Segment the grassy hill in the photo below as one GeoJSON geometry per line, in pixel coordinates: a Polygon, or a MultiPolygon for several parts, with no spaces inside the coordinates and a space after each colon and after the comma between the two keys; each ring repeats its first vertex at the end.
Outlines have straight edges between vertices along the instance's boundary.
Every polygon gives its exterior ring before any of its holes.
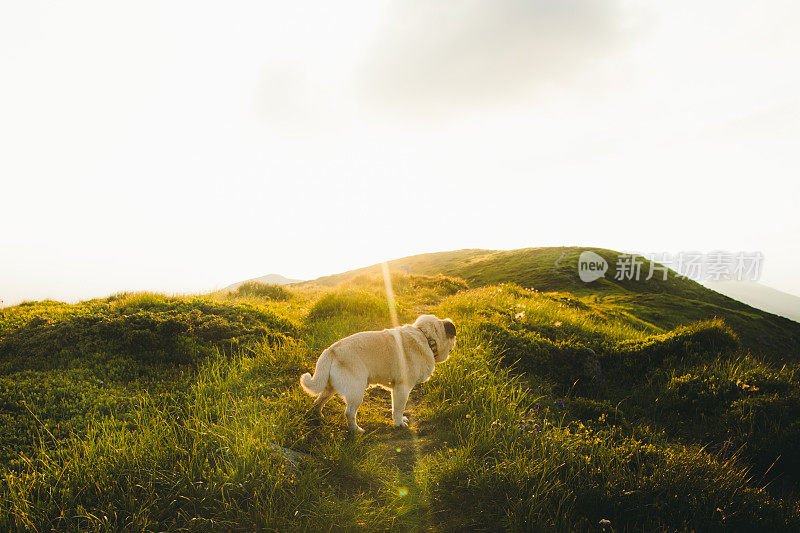
{"type": "Polygon", "coordinates": [[[313,399],[300,390],[298,380],[328,344],[348,334],[392,324],[382,276],[373,267],[287,287],[249,283],[240,289],[190,297],[126,294],[70,305],[57,302],[29,302],[0,312],[0,531],[104,531],[535,530],[600,531],[603,519],[616,531],[796,531],[800,525],[800,377],[793,326],[680,278],[636,284],[607,279],[584,285],[575,273],[576,248],[498,252],[473,250],[416,256],[391,262],[397,315],[406,323],[423,311],[451,317],[459,329],[457,349],[428,382],[413,389],[409,406],[410,430],[398,432],[391,427],[389,393],[373,388],[358,413],[365,435],[350,436],[343,419],[343,402],[332,399],[321,425],[306,416],[313,399]]]}
{"type": "Polygon", "coordinates": [[[269,285],[283,285],[301,282],[302,280],[287,278],[279,274],[272,273],[267,275],[232,284],[224,288],[223,290],[236,290],[241,286],[248,283],[259,283],[269,285]]]}
{"type": "MultiPolygon", "coordinates": [[[[665,281],[660,271],[656,271],[652,279],[646,279],[651,263],[643,258],[642,275],[640,280],[615,280],[613,269],[619,255],[616,251],[594,248],[560,247],[546,247],[501,251],[471,249],[416,255],[387,262],[391,271],[411,274],[434,275],[439,274],[463,279],[472,287],[510,282],[543,292],[561,291],[600,302],[605,302],[657,327],[668,329],[694,321],[718,317],[735,327],[745,345],[759,353],[788,357],[800,354],[800,324],[758,309],[709,289],[670,270],[665,281]],[[578,275],[578,257],[582,251],[593,251],[605,259],[612,268],[606,276],[590,283],[582,282],[578,275]]],[[[362,275],[381,273],[380,264],[317,279],[306,283],[315,285],[334,286],[362,275]]]]}

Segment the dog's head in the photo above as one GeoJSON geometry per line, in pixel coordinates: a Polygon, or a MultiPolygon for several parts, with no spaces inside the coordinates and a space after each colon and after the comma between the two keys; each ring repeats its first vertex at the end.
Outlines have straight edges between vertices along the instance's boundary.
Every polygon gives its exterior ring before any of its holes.
{"type": "Polygon", "coordinates": [[[456,342],[456,328],[452,320],[449,318],[442,320],[433,315],[422,315],[415,321],[414,326],[420,329],[436,342],[438,354],[434,359],[436,363],[441,363],[448,359],[450,353],[454,347],[456,342]]]}

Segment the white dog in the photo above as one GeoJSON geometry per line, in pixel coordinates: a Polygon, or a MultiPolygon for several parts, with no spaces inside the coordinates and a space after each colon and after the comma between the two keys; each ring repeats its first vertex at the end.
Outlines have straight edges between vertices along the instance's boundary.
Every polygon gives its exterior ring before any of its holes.
{"type": "Polygon", "coordinates": [[[336,393],[340,394],[346,402],[345,413],[350,430],[363,433],[356,420],[357,411],[363,400],[365,390],[373,384],[392,391],[392,416],[395,427],[407,427],[409,421],[403,415],[410,391],[417,384],[428,380],[434,371],[435,363],[446,361],[455,345],[456,329],[451,319],[441,320],[432,315],[421,315],[413,324],[380,331],[369,331],[357,333],[338,341],[324,351],[317,361],[313,378],[308,372],[302,375],[300,381],[303,388],[310,395],[317,396],[314,406],[315,413],[319,416],[325,403],[336,393]]]}

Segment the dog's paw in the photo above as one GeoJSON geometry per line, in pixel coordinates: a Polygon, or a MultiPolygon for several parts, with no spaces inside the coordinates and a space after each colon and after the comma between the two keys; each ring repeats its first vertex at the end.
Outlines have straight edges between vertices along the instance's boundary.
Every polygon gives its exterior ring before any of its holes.
{"type": "Polygon", "coordinates": [[[406,418],[404,417],[403,421],[399,424],[395,423],[394,426],[396,429],[407,428],[408,428],[408,423],[406,418]]]}
{"type": "Polygon", "coordinates": [[[364,429],[359,426],[356,426],[354,430],[353,428],[353,432],[356,434],[360,434],[364,433],[364,429]]]}
{"type": "Polygon", "coordinates": [[[405,416],[403,416],[403,419],[402,419],[405,424],[408,425],[409,421],[407,417],[405,416]]]}

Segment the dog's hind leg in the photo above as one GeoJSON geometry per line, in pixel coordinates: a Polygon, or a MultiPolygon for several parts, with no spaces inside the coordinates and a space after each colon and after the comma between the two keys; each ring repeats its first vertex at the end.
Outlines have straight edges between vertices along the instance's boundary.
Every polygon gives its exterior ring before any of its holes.
{"type": "Polygon", "coordinates": [[[331,399],[334,394],[334,390],[329,384],[319,395],[314,402],[312,410],[315,415],[320,418],[323,418],[322,414],[322,410],[327,401],[331,399]]]}
{"type": "Polygon", "coordinates": [[[337,360],[337,364],[332,365],[329,383],[333,390],[341,396],[345,400],[346,404],[345,414],[349,427],[353,432],[362,433],[363,429],[358,426],[356,419],[357,410],[358,410],[363,401],[368,382],[367,374],[365,369],[355,369],[337,360]]]}
{"type": "Polygon", "coordinates": [[[358,426],[356,418],[358,409],[363,401],[364,393],[363,391],[359,394],[350,394],[345,397],[346,405],[345,414],[349,428],[354,432],[361,433],[365,430],[358,426]]]}

